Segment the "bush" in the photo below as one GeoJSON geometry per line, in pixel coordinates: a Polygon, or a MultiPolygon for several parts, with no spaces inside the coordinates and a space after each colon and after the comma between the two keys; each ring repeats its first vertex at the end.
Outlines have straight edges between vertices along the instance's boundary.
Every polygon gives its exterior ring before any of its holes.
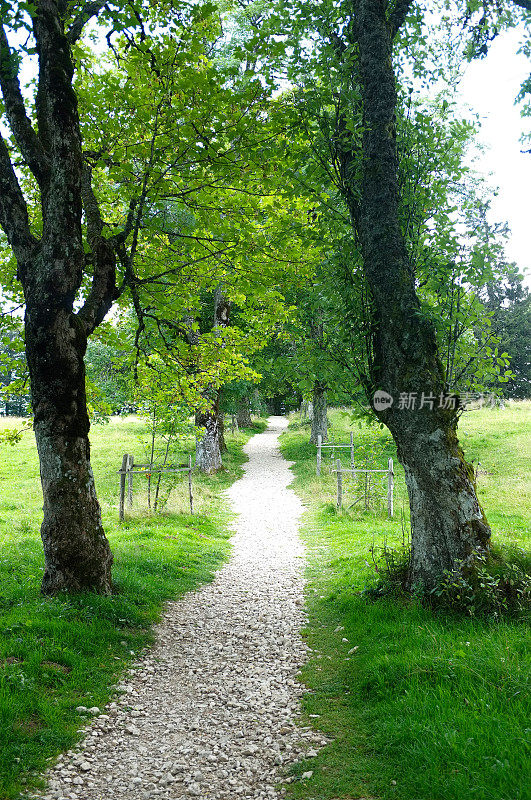
{"type": "Polygon", "coordinates": [[[499,617],[503,615],[522,616],[529,611],[531,594],[531,576],[513,556],[508,558],[499,553],[488,553],[483,551],[475,554],[473,560],[458,561],[453,569],[445,572],[438,584],[434,587],[426,598],[433,607],[451,610],[472,616],[499,617]]]}
{"type": "MultiPolygon", "coordinates": [[[[424,605],[440,611],[448,611],[473,617],[498,618],[505,616],[527,616],[531,605],[531,576],[528,562],[530,557],[523,551],[513,550],[505,553],[498,551],[479,551],[467,559],[456,561],[453,569],[445,571],[434,588],[428,591],[416,586],[414,594],[424,605]]],[[[374,566],[378,576],[376,585],[368,589],[364,595],[370,599],[391,595],[413,595],[408,586],[410,555],[410,545],[406,544],[397,549],[382,548],[377,556],[371,547],[374,566]]]]}

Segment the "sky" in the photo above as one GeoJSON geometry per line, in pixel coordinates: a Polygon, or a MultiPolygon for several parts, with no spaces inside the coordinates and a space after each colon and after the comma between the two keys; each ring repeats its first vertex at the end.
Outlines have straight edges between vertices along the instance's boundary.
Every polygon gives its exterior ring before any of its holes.
{"type": "Polygon", "coordinates": [[[506,249],[507,260],[516,262],[521,271],[526,273],[526,284],[531,287],[531,154],[522,154],[523,145],[519,141],[522,132],[530,130],[531,118],[522,119],[514,101],[522,82],[529,74],[531,66],[527,58],[517,53],[521,35],[514,29],[501,35],[491,43],[487,57],[467,65],[460,87],[461,102],[479,114],[481,121],[480,139],[486,149],[474,166],[484,174],[493,173],[489,183],[499,187],[498,195],[492,199],[492,221],[508,222],[512,232],[506,249]]]}

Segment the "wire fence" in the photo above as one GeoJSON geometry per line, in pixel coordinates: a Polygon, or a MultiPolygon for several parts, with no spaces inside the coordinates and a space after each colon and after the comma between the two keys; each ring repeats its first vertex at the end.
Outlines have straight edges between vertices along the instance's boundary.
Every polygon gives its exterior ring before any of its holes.
{"type": "Polygon", "coordinates": [[[193,514],[193,492],[192,479],[193,471],[191,454],[188,459],[188,465],[171,465],[159,466],[153,463],[143,464],[135,464],[133,455],[124,454],[121,467],[118,471],[120,478],[119,501],[119,520],[124,521],[126,503],[129,508],[133,507],[134,477],[136,475],[147,479],[147,493],[148,505],[150,509],[153,494],[153,507],[156,512],[159,501],[162,475],[167,474],[172,475],[187,474],[188,480],[188,494],[190,514],[193,514]]]}
{"type": "Polygon", "coordinates": [[[378,469],[369,467],[369,461],[367,457],[363,466],[356,464],[356,453],[354,443],[354,434],[350,433],[350,443],[334,442],[323,443],[319,434],[316,449],[316,473],[319,477],[324,472],[335,474],[337,483],[336,507],[339,511],[345,506],[349,508],[359,505],[366,509],[378,510],[383,507],[387,509],[387,514],[391,519],[394,515],[394,485],[395,479],[393,459],[389,457],[387,469],[378,469]],[[342,462],[341,457],[349,459],[349,466],[345,466],[342,462]]]}

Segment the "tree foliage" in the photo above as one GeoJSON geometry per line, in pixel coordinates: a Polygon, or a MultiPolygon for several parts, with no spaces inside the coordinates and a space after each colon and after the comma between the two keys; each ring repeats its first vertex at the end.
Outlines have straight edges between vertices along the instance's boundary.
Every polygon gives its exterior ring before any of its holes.
{"type": "MultiPolygon", "coordinates": [[[[110,552],[106,546],[90,469],[88,419],[139,405],[148,385],[153,389],[146,413],[171,437],[193,409],[201,419],[236,404],[261,379],[268,394],[325,392],[340,403],[371,397],[376,389],[402,393],[492,390],[500,382],[519,395],[527,391],[528,363],[520,357],[529,304],[503,254],[504,228],[488,222],[488,191],[465,162],[476,128],[456,111],[455,91],[462,59],[482,56],[498,31],[530,18],[528,1],[441,0],[433,14],[412,1],[344,0],[224,3],[132,0],[127,2],[0,1],[3,23],[0,29],[0,223],[5,235],[0,268],[7,303],[25,305],[25,344],[45,500],[46,591],[87,587],[110,592],[110,552]],[[221,291],[230,310],[230,324],[214,324],[213,300],[221,291]],[[67,496],[83,496],[78,516],[67,496]]],[[[392,430],[409,473],[412,497],[425,478],[416,440],[442,430],[459,468],[445,483],[468,492],[477,514],[467,527],[486,531],[456,439],[457,415],[446,409],[402,428],[403,417],[373,413],[392,430]]],[[[7,331],[3,347],[22,387],[23,363],[7,331]]],[[[455,515],[448,489],[447,517],[455,515]]]]}

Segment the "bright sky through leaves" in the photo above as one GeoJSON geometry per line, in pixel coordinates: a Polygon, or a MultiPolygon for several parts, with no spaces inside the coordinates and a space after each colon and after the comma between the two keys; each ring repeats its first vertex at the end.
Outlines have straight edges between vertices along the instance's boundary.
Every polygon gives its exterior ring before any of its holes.
{"type": "Polygon", "coordinates": [[[492,221],[508,221],[511,231],[506,251],[508,259],[515,262],[527,276],[527,283],[531,286],[531,241],[529,199],[529,188],[531,184],[531,154],[520,152],[525,148],[519,140],[522,133],[529,131],[529,118],[523,120],[514,101],[522,82],[529,73],[530,66],[526,57],[517,53],[521,34],[514,29],[498,37],[491,45],[487,58],[473,62],[467,66],[461,86],[461,96],[464,103],[480,115],[482,126],[479,136],[481,141],[487,148],[475,167],[485,173],[492,172],[491,184],[499,187],[499,195],[492,200],[492,221]]]}

